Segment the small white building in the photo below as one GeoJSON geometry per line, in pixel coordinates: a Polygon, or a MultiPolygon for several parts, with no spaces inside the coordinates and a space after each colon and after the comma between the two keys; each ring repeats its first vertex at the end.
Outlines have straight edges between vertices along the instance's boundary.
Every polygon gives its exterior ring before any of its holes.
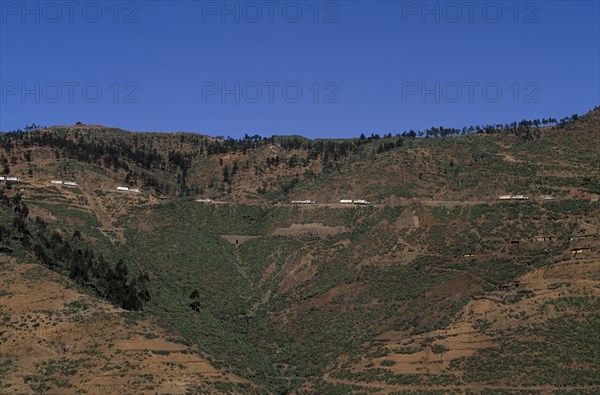
{"type": "Polygon", "coordinates": [[[195,200],[197,201],[195,202],[204,203],[213,203],[213,199],[205,198],[204,199],[200,198],[195,200]]]}
{"type": "Polygon", "coordinates": [[[359,200],[355,200],[354,199],[353,204],[362,205],[370,205],[370,202],[366,200],[362,199],[357,199],[359,200]]]}
{"type": "Polygon", "coordinates": [[[512,198],[512,196],[510,195],[501,195],[500,197],[499,195],[499,200],[511,200],[512,198]]]}
{"type": "Polygon", "coordinates": [[[338,202],[341,204],[353,204],[353,200],[349,199],[342,199],[338,202]]]}
{"type": "Polygon", "coordinates": [[[51,182],[50,180],[51,184],[55,184],[62,185],[63,183],[63,181],[61,180],[51,180],[51,182]]]}
{"type": "Polygon", "coordinates": [[[118,190],[116,191],[121,191],[125,192],[129,191],[129,188],[127,187],[118,186],[116,189],[118,190]]]}

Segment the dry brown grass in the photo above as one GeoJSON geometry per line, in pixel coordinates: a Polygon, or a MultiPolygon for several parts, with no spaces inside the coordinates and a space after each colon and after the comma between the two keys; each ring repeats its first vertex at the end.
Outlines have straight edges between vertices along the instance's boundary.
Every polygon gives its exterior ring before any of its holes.
{"type": "Polygon", "coordinates": [[[0,255],[0,290],[0,314],[4,321],[0,337],[2,361],[10,361],[5,369],[0,370],[1,393],[31,393],[36,391],[57,394],[66,394],[78,392],[124,394],[162,393],[183,394],[192,387],[214,392],[213,382],[241,382],[241,378],[215,368],[198,349],[174,341],[150,319],[128,319],[124,311],[109,304],[81,293],[69,280],[36,264],[18,264],[6,257],[0,255]]]}

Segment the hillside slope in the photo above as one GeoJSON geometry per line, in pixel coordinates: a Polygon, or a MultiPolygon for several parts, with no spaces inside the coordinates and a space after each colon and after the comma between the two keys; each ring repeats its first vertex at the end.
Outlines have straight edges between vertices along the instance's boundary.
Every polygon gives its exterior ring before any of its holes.
{"type": "Polygon", "coordinates": [[[90,191],[111,192],[119,185],[140,187],[151,197],[203,195],[242,203],[271,203],[304,198],[333,203],[344,197],[361,198],[388,204],[412,198],[425,198],[447,200],[473,200],[494,199],[505,193],[523,193],[533,195],[552,194],[558,197],[578,198],[600,193],[600,173],[598,163],[600,107],[568,123],[539,127],[506,125],[477,133],[441,138],[415,139],[405,135],[339,140],[308,140],[296,137],[247,137],[241,140],[219,139],[188,133],[135,133],[97,126],[56,127],[25,133],[8,133],[0,138],[5,168],[34,186],[46,186],[52,178],[74,180],[90,191]]]}
{"type": "Polygon", "coordinates": [[[83,393],[143,394],[166,393],[178,394],[195,393],[214,393],[233,388],[245,382],[233,374],[225,374],[211,365],[197,348],[188,346],[182,340],[159,329],[153,319],[133,315],[78,291],[68,280],[36,264],[18,264],[4,256],[0,256],[0,315],[2,322],[0,364],[0,393],[83,393]]]}
{"type": "MultiPolygon", "coordinates": [[[[73,279],[72,287],[138,311],[125,316],[143,320],[148,331],[156,325],[157,342],[180,336],[216,373],[198,376],[193,383],[208,392],[325,394],[368,393],[597,393],[600,385],[600,346],[596,332],[599,295],[600,227],[600,108],[570,122],[518,132],[500,128],[497,132],[419,139],[406,136],[311,142],[297,137],[264,139],[254,136],[236,142],[189,134],[147,134],[84,125],[2,135],[1,139],[7,169],[24,180],[19,184],[5,183],[0,208],[1,254],[20,263],[38,262],[73,279]],[[375,204],[363,206],[337,204],[340,198],[368,198],[375,204]],[[528,194],[530,200],[500,201],[499,194],[528,194]],[[292,205],[290,199],[314,199],[320,204],[292,205]],[[54,179],[77,181],[76,188],[50,183],[54,179]],[[118,192],[116,186],[141,187],[141,193],[118,192]],[[216,202],[197,202],[193,197],[214,197],[216,202]]],[[[170,384],[179,379],[158,369],[164,380],[144,383],[160,394],[184,388],[170,384]]],[[[28,388],[23,370],[13,370],[10,388],[28,388]]],[[[140,364],[129,371],[146,372],[140,364]]],[[[181,371],[202,373],[190,366],[181,371]]]]}

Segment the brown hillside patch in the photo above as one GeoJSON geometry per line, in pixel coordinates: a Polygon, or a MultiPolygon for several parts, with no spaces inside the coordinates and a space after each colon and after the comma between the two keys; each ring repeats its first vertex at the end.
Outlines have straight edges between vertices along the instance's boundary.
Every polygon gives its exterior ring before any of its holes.
{"type": "MultiPolygon", "coordinates": [[[[445,328],[417,335],[391,331],[384,333],[371,345],[365,345],[367,350],[375,350],[386,355],[369,357],[366,351],[362,357],[344,370],[353,374],[365,373],[371,369],[384,369],[392,375],[416,375],[429,378],[437,375],[456,376],[456,383],[461,383],[464,372],[452,366],[452,361],[472,356],[482,349],[498,346],[498,333],[508,333],[523,323],[522,316],[526,314],[528,323],[543,323],[557,314],[564,314],[552,308],[552,301],[565,297],[594,295],[600,298],[600,260],[595,258],[581,261],[570,261],[535,270],[518,278],[520,286],[506,291],[496,291],[486,294],[486,298],[473,299],[463,308],[456,321],[445,328]]],[[[555,389],[551,386],[527,387],[518,386],[512,387],[510,383],[500,383],[496,385],[472,384],[449,385],[444,387],[423,385],[413,386],[374,381],[365,381],[335,378],[331,372],[324,375],[324,380],[332,384],[349,384],[371,389],[378,389],[377,393],[387,393],[412,389],[426,390],[453,389],[461,392],[470,391],[478,392],[485,388],[498,389],[505,391],[517,390],[530,391],[538,389],[550,394],[555,389]]],[[[429,292],[427,297],[453,299],[458,293],[455,288],[477,289],[466,276],[460,276],[445,284],[439,285],[429,292]]],[[[348,358],[344,356],[338,359],[337,367],[348,364],[348,358]]]]}
{"type": "Polygon", "coordinates": [[[403,228],[406,227],[419,227],[419,219],[416,213],[416,210],[410,208],[406,208],[396,221],[396,226],[403,228]]]}
{"type": "Polygon", "coordinates": [[[311,279],[317,274],[318,268],[313,263],[314,256],[310,254],[304,256],[299,260],[293,260],[289,261],[282,267],[281,272],[285,275],[279,286],[279,292],[283,293],[294,287],[311,279]]]}
{"type": "Polygon", "coordinates": [[[293,224],[288,228],[276,228],[270,235],[277,236],[302,236],[306,235],[327,236],[335,235],[346,232],[349,230],[342,226],[326,226],[321,223],[309,223],[307,224],[293,224]]]}
{"type": "Polygon", "coordinates": [[[446,300],[455,301],[466,295],[476,292],[481,292],[482,290],[481,286],[474,284],[473,278],[466,274],[461,273],[451,279],[436,286],[425,295],[426,298],[436,300],[446,300]]]}
{"type": "Polygon", "coordinates": [[[276,266],[276,262],[273,262],[266,267],[261,277],[259,284],[259,286],[261,286],[268,280],[271,275],[275,270],[277,265],[276,266]]]}
{"type": "Polygon", "coordinates": [[[521,161],[522,160],[518,160],[511,154],[507,153],[503,153],[502,155],[502,159],[507,162],[512,163],[520,163],[521,161]]]}
{"type": "Polygon", "coordinates": [[[157,393],[185,394],[191,387],[214,393],[213,383],[217,381],[241,381],[238,377],[215,369],[197,349],[172,341],[148,319],[129,319],[123,310],[79,292],[68,279],[35,264],[18,264],[3,255],[0,259],[0,317],[4,321],[0,336],[2,347],[0,356],[4,364],[0,372],[3,393],[26,393],[41,392],[66,394],[83,392],[90,393],[136,394],[157,393]]]}
{"type": "Polygon", "coordinates": [[[353,283],[351,284],[344,284],[331,289],[315,299],[311,300],[310,304],[315,307],[326,307],[331,308],[335,305],[352,305],[360,295],[365,286],[358,283],[353,283]]]}

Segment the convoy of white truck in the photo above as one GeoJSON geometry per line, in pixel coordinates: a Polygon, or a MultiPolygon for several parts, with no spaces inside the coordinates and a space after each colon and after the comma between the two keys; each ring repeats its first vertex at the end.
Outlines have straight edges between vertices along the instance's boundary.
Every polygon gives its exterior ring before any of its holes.
{"type": "Polygon", "coordinates": [[[9,182],[19,183],[23,182],[23,180],[17,177],[0,176],[0,181],[4,181],[9,182]]]}
{"type": "Polygon", "coordinates": [[[342,204],[350,204],[365,205],[369,205],[370,203],[366,200],[361,199],[357,200],[347,199],[340,199],[339,203],[342,204]]]}
{"type": "Polygon", "coordinates": [[[118,188],[117,186],[117,191],[122,192],[137,193],[141,193],[140,189],[136,188],[133,188],[120,186],[118,188]]]}
{"type": "Polygon", "coordinates": [[[348,204],[365,205],[369,205],[370,203],[369,201],[362,199],[355,200],[349,199],[342,199],[338,202],[341,204],[348,204]]]}
{"type": "MultiPolygon", "coordinates": [[[[341,204],[345,204],[366,205],[370,205],[370,202],[366,200],[362,199],[355,200],[349,199],[340,199],[339,203],[341,204]]],[[[316,201],[310,200],[293,200],[292,199],[291,204],[296,204],[300,205],[307,204],[316,204],[316,201]]]]}
{"type": "MultiPolygon", "coordinates": [[[[501,195],[500,197],[499,195],[499,200],[529,200],[529,197],[525,195],[501,195]]],[[[555,198],[551,195],[541,195],[540,198],[543,201],[551,201],[555,198]]]]}
{"type": "Polygon", "coordinates": [[[316,202],[311,200],[292,200],[291,203],[294,204],[316,204],[316,202]]]}
{"type": "Polygon", "coordinates": [[[72,187],[78,187],[78,185],[76,182],[72,181],[55,180],[51,180],[51,183],[57,185],[62,185],[72,187]]]}
{"type": "MultiPolygon", "coordinates": [[[[519,194],[517,195],[500,195],[498,199],[504,201],[512,200],[515,201],[524,201],[529,200],[529,196],[519,194]]],[[[340,199],[339,204],[369,205],[371,204],[368,200],[362,199],[340,199]]],[[[78,183],[73,181],[55,180],[51,180],[50,183],[56,185],[62,185],[70,187],[78,187],[78,183]]],[[[118,186],[116,189],[118,192],[141,193],[141,189],[122,186],[118,186]]],[[[16,183],[21,183],[24,181],[18,177],[8,176],[0,176],[0,181],[16,183]]],[[[305,200],[292,200],[290,204],[299,205],[307,205],[318,204],[313,200],[307,199],[305,200]]],[[[554,200],[554,197],[550,195],[542,195],[541,198],[544,201],[549,201],[554,200]]],[[[214,200],[210,199],[196,199],[196,202],[207,203],[214,203],[214,200]]]]}
{"type": "MultiPolygon", "coordinates": [[[[77,187],[79,186],[77,182],[72,181],[56,180],[51,180],[50,183],[54,185],[60,185],[70,187],[77,187]]],[[[132,188],[128,187],[118,186],[116,189],[117,191],[122,192],[137,193],[141,193],[141,190],[138,188],[132,188]]],[[[1,180],[5,179],[2,177],[0,177],[0,181],[1,180]]],[[[18,179],[20,183],[22,180],[18,179]]],[[[11,181],[10,178],[9,176],[9,181],[11,181]]]]}
{"type": "Polygon", "coordinates": [[[499,200],[529,200],[529,197],[524,195],[501,195],[499,198],[499,200]]]}

